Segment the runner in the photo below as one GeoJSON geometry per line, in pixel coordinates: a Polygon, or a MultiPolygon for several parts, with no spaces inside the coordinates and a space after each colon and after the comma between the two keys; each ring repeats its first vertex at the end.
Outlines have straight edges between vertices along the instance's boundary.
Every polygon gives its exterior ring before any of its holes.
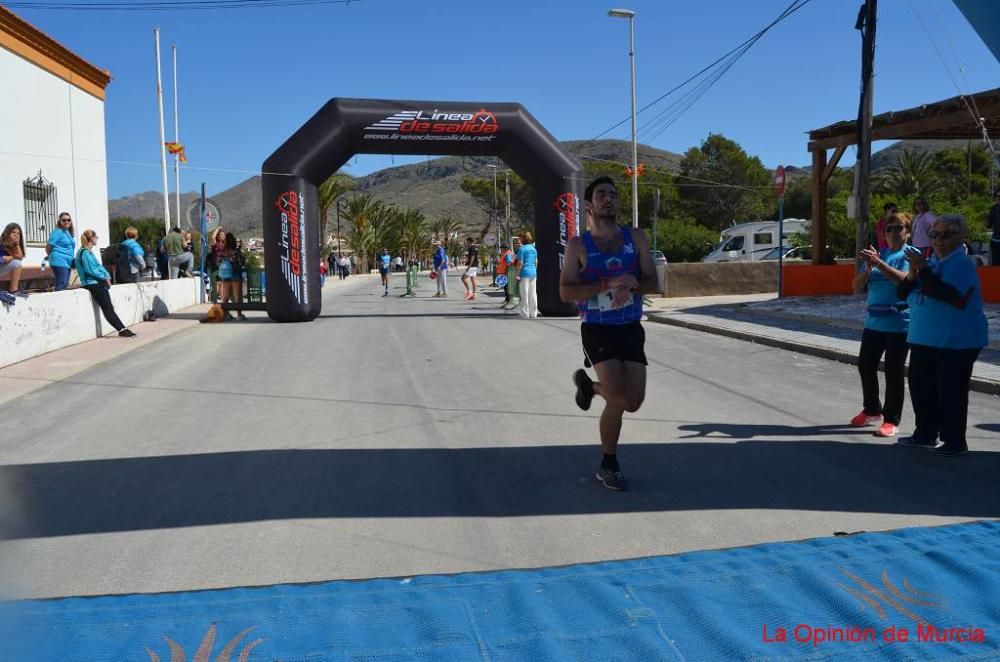
{"type": "Polygon", "coordinates": [[[471,236],[466,239],[467,256],[466,257],[467,268],[461,278],[461,280],[466,289],[465,300],[474,300],[476,292],[476,283],[475,279],[478,274],[479,262],[479,250],[471,236]]]}
{"type": "Polygon", "coordinates": [[[383,297],[388,295],[388,277],[390,269],[391,258],[386,248],[382,248],[379,258],[379,271],[381,278],[381,283],[384,288],[384,292],[383,297]]]}
{"type": "Polygon", "coordinates": [[[592,208],[592,229],[569,241],[560,280],[560,295],[563,301],[578,303],[582,320],[581,333],[584,350],[599,378],[595,383],[582,368],[573,373],[573,381],[577,388],[576,403],[583,410],[588,410],[595,394],[606,400],[599,425],[603,458],[596,476],[608,489],[628,490],[628,484],[621,471],[616,455],[623,413],[637,411],[645,398],[647,360],[644,351],[645,334],[640,322],[642,315],[642,294],[658,292],[659,288],[647,238],[642,230],[617,225],[618,201],[617,190],[611,177],[599,177],[586,188],[585,200],[592,208]]]}

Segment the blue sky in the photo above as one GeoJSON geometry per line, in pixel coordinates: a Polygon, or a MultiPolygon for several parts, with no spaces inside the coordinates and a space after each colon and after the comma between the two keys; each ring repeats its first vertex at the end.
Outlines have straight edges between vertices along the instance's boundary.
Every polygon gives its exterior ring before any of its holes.
{"type": "MultiPolygon", "coordinates": [[[[620,6],[635,10],[638,106],[643,107],[753,34],[783,11],[791,0],[593,0],[417,3],[388,0],[363,0],[345,5],[198,11],[87,12],[15,9],[16,13],[113,76],[106,103],[110,197],[160,189],[158,137],[152,28],[161,28],[169,140],[172,136],[170,44],[179,48],[181,142],[187,146],[190,167],[182,170],[181,190],[191,191],[206,181],[210,196],[240,182],[258,170],[263,160],[331,97],[520,102],[560,140],[590,139],[629,115],[628,21],[606,17],[608,8],[620,6]]],[[[860,38],[853,26],[861,0],[814,0],[766,34],[705,96],[653,141],[639,139],[661,149],[683,152],[714,132],[729,136],[768,165],[809,163],[805,132],[857,114],[860,38]]],[[[881,0],[879,15],[875,112],[903,108],[1000,85],[1000,65],[950,0],[881,0]],[[913,7],[934,37],[925,35],[913,7]]],[[[360,175],[394,165],[389,155],[360,156],[345,169],[360,175]]],[[[630,139],[628,121],[606,137],[630,139]]],[[[639,115],[640,126],[665,106],[664,102],[639,115]]],[[[414,160],[395,156],[396,166],[414,160]]]]}

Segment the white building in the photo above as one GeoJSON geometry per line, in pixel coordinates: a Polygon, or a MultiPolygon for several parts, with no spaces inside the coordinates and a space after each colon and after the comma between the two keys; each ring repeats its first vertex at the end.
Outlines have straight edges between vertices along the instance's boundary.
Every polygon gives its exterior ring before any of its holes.
{"type": "Polygon", "coordinates": [[[0,5],[0,112],[0,230],[12,221],[22,225],[27,246],[26,266],[39,264],[45,254],[44,245],[61,211],[72,213],[77,236],[86,228],[97,231],[101,247],[108,244],[108,214],[104,103],[110,73],[96,68],[0,5]]]}

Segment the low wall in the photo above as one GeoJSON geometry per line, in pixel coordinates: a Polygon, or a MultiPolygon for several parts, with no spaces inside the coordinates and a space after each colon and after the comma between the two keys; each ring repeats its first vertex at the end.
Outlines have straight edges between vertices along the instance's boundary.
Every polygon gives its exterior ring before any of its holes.
{"type": "Polygon", "coordinates": [[[777,261],[763,262],[691,263],[671,263],[666,266],[663,287],[664,297],[684,297],[777,292],[777,261]]]}
{"type": "MultiPolygon", "coordinates": [[[[95,338],[114,331],[106,321],[87,290],[79,288],[57,292],[32,294],[28,299],[18,298],[16,304],[9,306],[0,306],[0,367],[95,338]]],[[[110,291],[115,310],[125,325],[130,326],[142,320],[143,312],[152,308],[159,317],[199,303],[199,278],[183,278],[112,286],[110,291]]]]}

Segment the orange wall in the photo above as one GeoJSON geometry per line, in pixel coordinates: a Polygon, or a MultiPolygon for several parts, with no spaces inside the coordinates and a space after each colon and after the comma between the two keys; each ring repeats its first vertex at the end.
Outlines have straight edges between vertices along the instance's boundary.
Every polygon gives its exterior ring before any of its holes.
{"type": "Polygon", "coordinates": [[[854,264],[816,265],[785,265],[782,270],[783,294],[791,296],[833,295],[853,294],[852,286],[854,271],[854,264]]]}
{"type": "MultiPolygon", "coordinates": [[[[795,296],[836,295],[851,294],[854,271],[854,264],[820,265],[810,265],[785,265],[782,272],[784,295],[795,296]]],[[[978,267],[977,271],[979,276],[983,300],[988,303],[1000,303],[1000,267],[978,267]]]]}

